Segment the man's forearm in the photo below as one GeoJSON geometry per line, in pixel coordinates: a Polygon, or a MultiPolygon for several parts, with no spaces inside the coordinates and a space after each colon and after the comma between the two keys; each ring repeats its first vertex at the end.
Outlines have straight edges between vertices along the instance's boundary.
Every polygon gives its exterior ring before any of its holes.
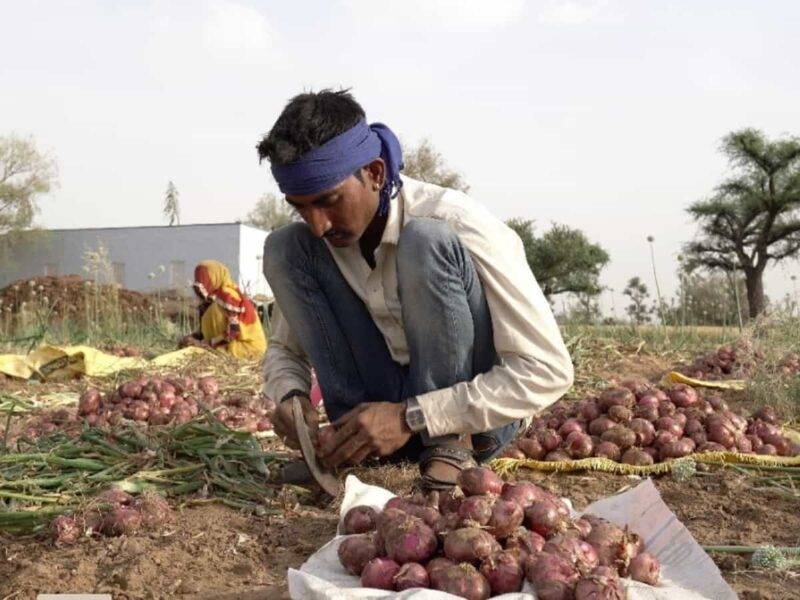
{"type": "Polygon", "coordinates": [[[458,383],[451,387],[419,395],[417,400],[424,415],[428,432],[433,437],[457,433],[482,433],[515,421],[531,417],[559,399],[571,387],[573,375],[572,365],[567,355],[546,365],[524,357],[511,355],[504,357],[501,363],[488,372],[477,376],[471,381],[458,383]]]}

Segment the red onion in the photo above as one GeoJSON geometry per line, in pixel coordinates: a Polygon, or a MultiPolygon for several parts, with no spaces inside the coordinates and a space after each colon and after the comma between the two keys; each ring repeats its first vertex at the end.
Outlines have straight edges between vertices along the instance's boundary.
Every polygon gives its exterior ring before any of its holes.
{"type": "Polygon", "coordinates": [[[438,505],[440,512],[444,515],[452,513],[457,513],[459,507],[465,496],[460,487],[456,486],[451,489],[452,490],[440,492],[438,505]]]}
{"type": "Polygon", "coordinates": [[[524,519],[524,513],[522,507],[514,501],[505,500],[499,499],[494,505],[491,512],[491,516],[488,522],[489,530],[496,539],[503,540],[521,525],[524,519]]]}
{"type": "Polygon", "coordinates": [[[660,565],[658,560],[652,555],[646,552],[641,552],[631,559],[628,569],[628,574],[632,579],[654,586],[658,585],[660,578],[660,565]]]}
{"type": "Polygon", "coordinates": [[[606,416],[602,416],[593,420],[589,425],[589,432],[594,435],[602,436],[605,432],[617,425],[617,423],[611,419],[606,416]]]}
{"type": "Polygon", "coordinates": [[[437,557],[432,559],[427,563],[426,568],[430,582],[430,586],[437,590],[438,588],[439,575],[445,571],[448,567],[455,566],[456,563],[445,557],[437,557]]]}
{"type": "Polygon", "coordinates": [[[535,556],[529,556],[526,562],[526,577],[534,585],[538,600],[570,600],[573,596],[574,587],[579,577],[577,569],[564,557],[558,554],[541,553],[535,556]]]}
{"type": "Polygon", "coordinates": [[[376,557],[369,561],[365,566],[361,574],[361,587],[389,590],[394,590],[394,579],[400,569],[400,565],[390,559],[381,557],[376,557]]]}
{"type": "Polygon", "coordinates": [[[198,388],[204,395],[209,396],[213,396],[219,393],[219,386],[215,378],[210,376],[199,378],[198,383],[198,388]]]}
{"type": "Polygon", "coordinates": [[[763,446],[763,441],[757,435],[751,434],[746,436],[750,442],[752,451],[757,453],[759,449],[763,446]]]}
{"type": "Polygon", "coordinates": [[[576,432],[585,433],[585,425],[581,421],[576,418],[568,418],[561,426],[558,430],[558,434],[563,438],[568,437],[570,433],[576,432]]]}
{"type": "Polygon", "coordinates": [[[534,438],[522,438],[517,441],[519,448],[525,457],[535,460],[540,460],[545,456],[545,451],[540,442],[534,438]]]}
{"type": "Polygon", "coordinates": [[[100,502],[110,504],[115,506],[120,505],[131,505],[134,501],[134,497],[122,490],[116,487],[111,487],[100,493],[96,498],[100,502]]]}
{"type": "Polygon", "coordinates": [[[707,398],[707,402],[710,404],[713,409],[717,411],[721,411],[728,410],[728,406],[726,402],[721,397],[717,396],[711,396],[707,398]]]}
{"type": "Polygon", "coordinates": [[[701,431],[689,435],[689,437],[695,442],[696,448],[704,444],[708,441],[705,431],[701,431]]]}
{"type": "Polygon", "coordinates": [[[610,407],[615,405],[624,406],[632,409],[636,402],[636,398],[633,392],[625,388],[612,388],[603,391],[598,400],[598,405],[602,411],[607,411],[610,407]]]}
{"type": "Polygon", "coordinates": [[[696,390],[690,386],[683,384],[677,384],[668,391],[669,398],[677,407],[686,407],[694,405],[698,401],[698,396],[696,390]]]}
{"type": "Polygon", "coordinates": [[[593,573],[579,580],[576,585],[574,600],[622,600],[627,597],[620,583],[619,577],[615,569],[603,566],[596,568],[593,573]]]}
{"type": "Polygon", "coordinates": [[[652,458],[654,462],[658,459],[658,450],[656,447],[652,446],[648,446],[640,449],[647,454],[652,458]]]}
{"type": "Polygon", "coordinates": [[[462,501],[458,509],[458,515],[464,525],[482,526],[487,524],[492,514],[493,499],[488,496],[469,496],[462,501]]]}
{"type": "Polygon", "coordinates": [[[104,516],[101,526],[101,531],[106,534],[111,536],[122,535],[130,535],[136,533],[140,528],[142,521],[141,513],[135,508],[124,506],[118,506],[104,516]]]}
{"type": "Polygon", "coordinates": [[[651,422],[641,418],[633,418],[628,426],[634,433],[636,436],[636,446],[648,446],[655,440],[655,428],[651,422]]]}
{"type": "Polygon", "coordinates": [[[700,420],[689,418],[684,427],[684,434],[689,435],[700,432],[705,433],[705,428],[700,420]]]}
{"type": "Polygon", "coordinates": [[[502,490],[501,497],[506,500],[510,500],[519,504],[521,508],[525,509],[535,501],[544,499],[548,497],[549,493],[530,481],[521,481],[514,483],[505,483],[502,490]]]}
{"type": "Polygon", "coordinates": [[[505,544],[506,550],[519,549],[524,556],[537,554],[541,551],[545,543],[545,539],[540,535],[523,527],[519,527],[507,537],[505,544]]]}
{"type": "Polygon", "coordinates": [[[658,431],[667,431],[678,437],[682,436],[683,432],[683,428],[673,417],[660,417],[656,422],[655,426],[658,431]]]}
{"type": "Polygon", "coordinates": [[[658,410],[659,416],[663,417],[667,416],[671,416],[675,414],[676,410],[675,404],[668,400],[662,400],[659,404],[658,410]]]}
{"type": "Polygon", "coordinates": [[[672,418],[681,426],[682,430],[686,425],[687,419],[686,415],[679,411],[672,416],[672,418]]]}
{"type": "Polygon", "coordinates": [[[487,600],[491,594],[489,582],[472,564],[463,563],[458,565],[445,568],[438,574],[435,589],[469,600],[487,600]]]}
{"type": "Polygon", "coordinates": [[[502,490],[503,482],[501,478],[490,469],[482,467],[474,467],[461,472],[458,479],[458,484],[467,495],[481,495],[490,494],[499,495],[502,490]]]}
{"type": "Polygon", "coordinates": [[[572,521],[571,526],[578,534],[582,538],[587,537],[591,531],[592,527],[591,522],[584,518],[579,518],[572,521]]]}
{"type": "Polygon", "coordinates": [[[648,393],[639,398],[637,402],[637,407],[653,408],[657,410],[659,406],[660,402],[659,398],[653,393],[648,393]]]}
{"type": "Polygon", "coordinates": [[[653,457],[642,449],[633,447],[624,452],[621,458],[621,463],[642,466],[650,465],[654,463],[653,457]]]}
{"type": "Polygon", "coordinates": [[[429,575],[424,566],[418,563],[407,563],[401,566],[394,578],[394,590],[399,591],[415,588],[428,588],[430,584],[429,575]]]}
{"type": "Polygon", "coordinates": [[[485,577],[489,584],[492,596],[508,593],[513,593],[521,590],[524,574],[522,565],[518,557],[512,551],[501,551],[484,560],[480,567],[481,574],[485,577]]]}
{"type": "Polygon", "coordinates": [[[481,529],[473,527],[465,527],[448,533],[445,537],[443,549],[446,557],[457,563],[465,562],[478,563],[500,549],[498,542],[487,532],[481,529]]]}
{"type": "Polygon", "coordinates": [[[74,544],[80,537],[82,533],[82,526],[74,516],[58,515],[51,523],[50,527],[55,545],[60,546],[74,544]]]}
{"type": "Polygon", "coordinates": [[[621,454],[620,448],[614,443],[606,441],[602,441],[594,447],[594,457],[604,457],[614,461],[618,461],[621,454]]]}
{"type": "Polygon", "coordinates": [[[556,502],[549,500],[542,500],[534,503],[525,510],[525,518],[527,526],[533,531],[546,538],[557,533],[562,532],[566,529],[569,523],[567,516],[560,509],[556,502]]]}
{"type": "Polygon", "coordinates": [[[542,430],[538,430],[535,434],[537,439],[545,452],[549,452],[555,450],[560,444],[562,440],[558,433],[551,429],[544,429],[542,430]]]}
{"type": "Polygon", "coordinates": [[[367,534],[360,534],[349,537],[342,541],[337,550],[338,557],[342,565],[352,574],[359,577],[368,563],[378,556],[379,552],[372,536],[367,534]]]}
{"type": "Polygon", "coordinates": [[[101,398],[101,394],[97,389],[89,388],[80,397],[78,405],[78,415],[89,415],[97,412],[100,406],[101,398]]]}
{"type": "Polygon", "coordinates": [[[568,435],[565,441],[566,450],[572,458],[579,459],[588,457],[592,455],[593,445],[591,438],[581,431],[574,431],[568,435]]]}
{"type": "Polygon", "coordinates": [[[592,545],[571,535],[565,535],[561,534],[553,537],[545,544],[542,550],[543,553],[560,554],[569,560],[577,569],[582,574],[587,574],[599,565],[599,561],[598,556],[592,545]]]}
{"type": "Polygon", "coordinates": [[[738,451],[746,454],[753,453],[753,447],[751,442],[748,437],[740,433],[735,435],[735,444],[738,451]]]}
{"type": "Polygon", "coordinates": [[[571,457],[564,450],[558,449],[548,453],[544,458],[545,461],[554,462],[562,462],[571,460],[571,457]]]}
{"type": "Polygon", "coordinates": [[[579,404],[578,413],[585,422],[590,422],[600,416],[601,412],[595,400],[593,399],[586,399],[579,404]]]}
{"type": "Polygon", "coordinates": [[[698,452],[723,452],[727,450],[727,448],[718,443],[714,442],[707,442],[704,444],[702,444],[697,447],[698,452]]]}
{"type": "Polygon", "coordinates": [[[623,406],[615,405],[610,407],[607,413],[609,418],[613,420],[618,423],[628,423],[633,417],[633,412],[630,408],[623,406]]]}
{"type": "Polygon", "coordinates": [[[757,450],[757,454],[764,455],[777,455],[777,450],[775,446],[771,444],[764,444],[757,450]]]}
{"type": "Polygon", "coordinates": [[[143,526],[151,528],[157,527],[168,521],[171,516],[171,509],[164,497],[153,491],[144,491],[134,504],[141,514],[143,526]]]}
{"type": "Polygon", "coordinates": [[[431,528],[420,519],[408,514],[405,519],[393,521],[381,532],[386,551],[388,557],[400,564],[408,562],[425,562],[435,554],[438,544],[436,536],[431,528]]]}
{"type": "Polygon", "coordinates": [[[715,442],[729,449],[735,442],[734,432],[731,426],[721,422],[714,422],[713,424],[709,424],[707,436],[710,441],[715,442]]]}
{"type": "Polygon", "coordinates": [[[442,515],[433,526],[434,533],[443,538],[447,533],[461,527],[462,520],[457,513],[447,513],[449,514],[442,515]]]}
{"type": "Polygon", "coordinates": [[[774,408],[770,406],[763,406],[758,409],[755,413],[752,414],[753,418],[758,419],[764,422],[772,424],[777,424],[778,422],[777,416],[774,408]]]}
{"type": "Polygon", "coordinates": [[[670,458],[679,458],[684,457],[692,453],[695,447],[694,442],[689,438],[682,438],[663,445],[660,450],[660,457],[662,460],[670,458]]]}
{"type": "Polygon", "coordinates": [[[367,506],[356,506],[347,511],[343,519],[343,532],[346,534],[360,534],[375,530],[376,526],[377,511],[373,507],[367,506]]]}
{"type": "Polygon", "coordinates": [[[734,428],[736,430],[743,433],[747,428],[747,421],[742,417],[736,413],[730,410],[726,410],[721,413],[725,417],[730,421],[734,428]]]}
{"type": "Polygon", "coordinates": [[[622,425],[616,425],[600,435],[603,441],[609,441],[617,445],[621,449],[625,449],[634,445],[636,441],[636,434],[628,428],[622,425]]]}
{"type": "Polygon", "coordinates": [[[637,406],[634,410],[634,416],[652,422],[656,421],[659,417],[658,408],[650,406],[637,406]]]}

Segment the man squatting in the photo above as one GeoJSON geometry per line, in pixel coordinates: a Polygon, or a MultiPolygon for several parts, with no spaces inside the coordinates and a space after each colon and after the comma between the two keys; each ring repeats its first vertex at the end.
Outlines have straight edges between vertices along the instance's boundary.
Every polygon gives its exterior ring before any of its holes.
{"type": "Polygon", "coordinates": [[[286,199],[302,219],[270,233],[264,249],[264,272],[276,298],[272,333],[264,363],[264,393],[279,403],[273,416],[275,429],[289,446],[298,447],[289,399],[300,397],[312,432],[318,427],[318,416],[309,399],[312,365],[315,370],[335,434],[319,448],[319,458],[329,469],[377,458],[418,462],[422,489],[445,489],[454,483],[461,469],[497,456],[532,416],[560,398],[573,384],[573,367],[552,312],[527,263],[519,236],[465,193],[404,177],[401,147],[392,130],[380,123],[368,124],[364,110],[348,92],[325,90],[293,97],[258,146],[259,158],[269,160],[272,173],[286,199]]]}

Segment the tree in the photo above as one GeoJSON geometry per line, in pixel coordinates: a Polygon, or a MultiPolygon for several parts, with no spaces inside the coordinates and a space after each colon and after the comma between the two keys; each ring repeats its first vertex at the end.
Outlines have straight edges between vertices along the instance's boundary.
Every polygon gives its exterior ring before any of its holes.
{"type": "Polygon", "coordinates": [[[13,135],[0,136],[0,235],[12,233],[31,227],[35,215],[38,210],[38,197],[47,193],[56,185],[57,167],[54,159],[47,154],[38,151],[32,137],[24,138],[13,135]]]}
{"type": "Polygon", "coordinates": [[[245,222],[260,228],[271,231],[290,223],[296,219],[296,213],[290,208],[288,204],[274,194],[270,193],[266,193],[260,198],[252,211],[248,214],[245,222]]]}
{"type": "Polygon", "coordinates": [[[649,292],[645,283],[637,275],[629,280],[622,293],[631,299],[631,303],[626,307],[626,311],[635,324],[640,324],[649,322],[651,313],[653,309],[647,306],[649,298],[649,292]]]}
{"type": "Polygon", "coordinates": [[[465,192],[469,192],[469,187],[463,179],[461,174],[447,166],[442,155],[436,150],[428,139],[423,139],[416,148],[403,148],[404,174],[414,179],[465,192]]]}
{"type": "Polygon", "coordinates": [[[579,293],[575,295],[575,301],[570,307],[566,317],[567,321],[571,323],[586,324],[594,324],[601,320],[601,311],[596,295],[584,293],[579,293]]]}
{"type": "Polygon", "coordinates": [[[550,230],[537,238],[534,232],[532,220],[512,219],[506,222],[521,238],[528,263],[542,289],[545,296],[549,299],[556,295],[569,292],[580,295],[597,296],[603,291],[598,281],[601,270],[609,262],[609,255],[601,246],[590,242],[582,231],[555,223],[550,230]]]}
{"type": "Polygon", "coordinates": [[[701,267],[711,270],[721,270],[729,273],[742,272],[745,277],[750,318],[754,318],[764,311],[766,304],[763,282],[763,273],[768,264],[796,256],[800,252],[800,139],[793,136],[769,141],[762,132],[754,129],[745,129],[728,134],[723,140],[722,150],[736,171],[734,175],[721,183],[710,198],[693,203],[687,210],[701,226],[699,238],[687,245],[688,263],[691,267],[701,267]]]}
{"type": "Polygon", "coordinates": [[[169,181],[166,192],[163,210],[164,217],[168,220],[170,226],[176,225],[180,225],[180,215],[179,202],[178,198],[179,194],[173,182],[169,181]]]}

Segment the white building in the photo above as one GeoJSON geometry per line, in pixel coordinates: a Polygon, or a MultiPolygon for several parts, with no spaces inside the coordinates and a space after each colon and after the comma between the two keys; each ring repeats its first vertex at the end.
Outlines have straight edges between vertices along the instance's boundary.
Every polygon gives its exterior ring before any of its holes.
{"type": "Polygon", "coordinates": [[[81,229],[58,229],[35,232],[25,235],[19,243],[15,243],[8,258],[0,267],[0,288],[15,280],[37,276],[77,274],[87,278],[87,253],[105,248],[115,282],[128,289],[144,292],[167,289],[184,289],[189,294],[195,265],[205,259],[215,259],[225,264],[242,290],[252,296],[261,295],[271,298],[272,294],[262,272],[262,252],[268,232],[242,223],[209,224],[81,229]]]}

